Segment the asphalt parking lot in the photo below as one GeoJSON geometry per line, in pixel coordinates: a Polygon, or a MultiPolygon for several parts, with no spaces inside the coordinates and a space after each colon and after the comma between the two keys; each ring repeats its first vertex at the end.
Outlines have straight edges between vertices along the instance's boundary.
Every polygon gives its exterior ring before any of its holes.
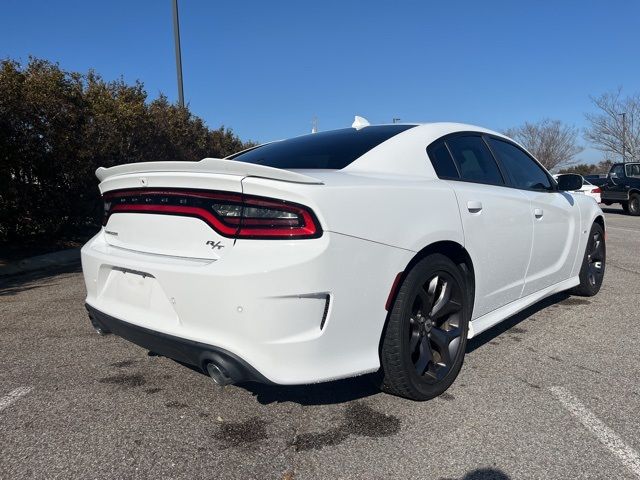
{"type": "Polygon", "coordinates": [[[98,337],[89,324],[83,305],[85,292],[79,266],[60,271],[9,278],[0,283],[0,478],[205,478],[238,479],[419,478],[423,479],[534,478],[640,478],[640,353],[640,218],[625,216],[619,209],[607,209],[608,235],[608,261],[604,285],[598,296],[588,299],[557,294],[471,341],[463,370],[450,390],[435,401],[416,403],[377,392],[366,377],[298,388],[252,385],[216,388],[208,377],[165,358],[148,356],[146,351],[114,336],[98,337]]]}

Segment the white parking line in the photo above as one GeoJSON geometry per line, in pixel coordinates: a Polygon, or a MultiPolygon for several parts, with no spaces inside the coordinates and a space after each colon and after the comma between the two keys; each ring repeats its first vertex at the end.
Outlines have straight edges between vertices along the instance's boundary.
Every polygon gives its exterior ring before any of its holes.
{"type": "Polygon", "coordinates": [[[8,407],[21,397],[28,393],[33,389],[30,387],[20,387],[15,389],[5,396],[0,399],[0,412],[4,410],[4,409],[8,407]]]}
{"type": "Polygon", "coordinates": [[[615,455],[619,458],[622,462],[636,477],[640,478],[640,455],[623,441],[613,430],[608,427],[590,411],[574,396],[562,387],[555,386],[550,388],[551,391],[565,408],[579,420],[592,434],[615,455]]]}

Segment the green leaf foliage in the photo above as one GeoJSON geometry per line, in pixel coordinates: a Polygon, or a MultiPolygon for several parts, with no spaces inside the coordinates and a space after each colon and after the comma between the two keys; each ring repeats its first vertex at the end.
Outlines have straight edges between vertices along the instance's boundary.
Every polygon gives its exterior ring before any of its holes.
{"type": "Polygon", "coordinates": [[[241,141],[231,130],[223,127],[211,129],[187,108],[170,103],[164,95],[150,102],[142,83],[128,84],[122,80],[106,81],[92,70],[85,74],[65,71],[56,64],[31,57],[26,65],[10,59],[0,61],[0,242],[14,242],[37,238],[51,238],[81,229],[98,226],[101,214],[101,203],[94,173],[97,167],[144,161],[196,161],[206,157],[223,157],[253,145],[241,141]]]}

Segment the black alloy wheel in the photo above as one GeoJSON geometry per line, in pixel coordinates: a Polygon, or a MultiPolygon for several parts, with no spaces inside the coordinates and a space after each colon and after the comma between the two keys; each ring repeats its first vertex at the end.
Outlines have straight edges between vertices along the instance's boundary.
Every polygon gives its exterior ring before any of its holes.
{"type": "Polygon", "coordinates": [[[453,382],[461,369],[464,357],[472,302],[463,270],[450,259],[442,254],[432,254],[419,261],[406,275],[398,291],[387,321],[381,344],[381,360],[380,387],[387,392],[415,400],[427,400],[443,393],[453,382]]]}
{"type": "Polygon", "coordinates": [[[601,288],[604,277],[606,262],[606,246],[604,230],[599,224],[594,223],[590,231],[580,272],[580,284],[573,289],[571,293],[582,296],[595,296],[601,288]]]}
{"type": "Polygon", "coordinates": [[[410,356],[417,374],[423,377],[425,381],[432,383],[442,380],[451,369],[461,344],[460,339],[462,332],[460,325],[462,310],[462,288],[449,273],[442,271],[433,275],[423,284],[418,286],[414,294],[408,328],[410,356]]]}
{"type": "Polygon", "coordinates": [[[587,261],[588,265],[587,270],[587,277],[590,285],[594,287],[601,284],[604,276],[605,253],[604,246],[604,236],[601,231],[591,231],[591,237],[588,246],[587,261]]]}

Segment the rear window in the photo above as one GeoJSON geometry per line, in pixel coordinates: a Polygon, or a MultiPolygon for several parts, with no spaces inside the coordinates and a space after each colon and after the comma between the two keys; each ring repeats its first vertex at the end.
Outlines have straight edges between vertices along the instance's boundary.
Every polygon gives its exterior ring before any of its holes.
{"type": "Polygon", "coordinates": [[[268,166],[283,169],[342,169],[367,152],[392,137],[416,125],[385,125],[383,126],[369,126],[358,130],[351,128],[316,133],[267,144],[229,158],[237,161],[268,166]]]}
{"type": "Polygon", "coordinates": [[[428,147],[427,151],[433,166],[439,178],[459,178],[458,171],[450,154],[444,142],[441,140],[428,147]]]}

